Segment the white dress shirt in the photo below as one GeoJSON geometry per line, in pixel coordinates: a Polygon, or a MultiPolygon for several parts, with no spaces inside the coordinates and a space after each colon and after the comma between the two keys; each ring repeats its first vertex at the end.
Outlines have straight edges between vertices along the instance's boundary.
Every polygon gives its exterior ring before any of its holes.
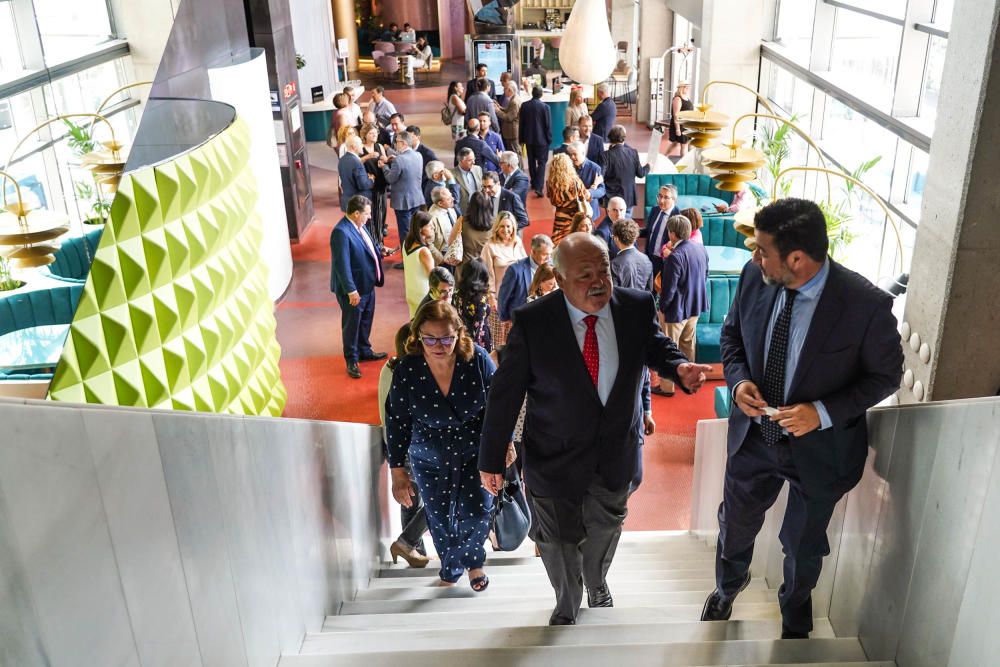
{"type": "MultiPolygon", "coordinates": [[[[601,310],[593,314],[598,317],[595,327],[598,342],[599,354],[599,367],[597,391],[602,404],[606,404],[614,384],[617,375],[619,364],[619,359],[615,329],[610,304],[606,304],[601,310]]],[[[589,314],[571,305],[567,298],[566,303],[579,348],[582,354],[587,326],[583,319],[589,314]]]]}

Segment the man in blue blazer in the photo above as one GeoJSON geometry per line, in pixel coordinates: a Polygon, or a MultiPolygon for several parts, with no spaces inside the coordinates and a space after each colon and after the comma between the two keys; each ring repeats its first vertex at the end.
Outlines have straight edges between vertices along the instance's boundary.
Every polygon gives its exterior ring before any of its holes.
{"type": "MultiPolygon", "coordinates": [[[[709,308],[707,294],[708,256],[703,244],[689,241],[692,232],[690,220],[683,215],[668,217],[667,224],[670,248],[664,257],[661,275],[661,288],[659,307],[664,319],[664,334],[675,341],[682,353],[690,359],[695,359],[695,339],[697,322],[701,313],[709,308]]],[[[652,392],[662,395],[674,395],[674,384],[668,379],[661,377],[659,387],[652,392]]]]}
{"type": "Polygon", "coordinates": [[[341,185],[340,207],[342,211],[346,211],[347,202],[355,195],[361,195],[371,200],[373,185],[373,178],[366,170],[359,157],[363,145],[359,137],[352,134],[345,143],[345,152],[339,162],[338,169],[341,185]]]}
{"type": "Polygon", "coordinates": [[[619,252],[619,248],[613,241],[613,226],[620,220],[627,219],[631,219],[629,215],[625,200],[620,197],[613,197],[607,201],[606,215],[594,229],[594,234],[599,237],[608,245],[609,251],[609,258],[613,261],[619,252]]]}
{"type": "Polygon", "coordinates": [[[552,241],[547,235],[537,234],[531,239],[531,251],[529,256],[514,263],[508,267],[498,292],[498,314],[501,320],[507,322],[511,320],[513,311],[527,302],[528,291],[535,272],[540,265],[549,262],[553,247],[552,241]]]}
{"type": "MultiPolygon", "coordinates": [[[[387,164],[380,160],[386,180],[391,185],[391,206],[395,212],[400,244],[407,237],[411,216],[425,203],[421,183],[421,176],[423,172],[423,163],[420,154],[411,149],[412,137],[407,131],[397,133],[395,146],[396,154],[389,157],[387,164]]],[[[402,270],[402,262],[393,266],[402,270]]]]}
{"type": "MultiPolygon", "coordinates": [[[[421,157],[422,163],[422,174],[421,185],[424,189],[429,178],[426,169],[431,162],[439,160],[433,150],[422,142],[422,136],[419,126],[413,125],[408,125],[405,130],[410,134],[413,145],[413,150],[417,152],[421,157]]],[[[425,201],[429,203],[429,198],[425,197],[425,201]]]]}
{"type": "Polygon", "coordinates": [[[332,267],[330,288],[336,296],[342,312],[341,324],[344,356],[348,375],[356,379],[362,377],[358,362],[384,359],[388,355],[373,350],[369,339],[374,316],[375,302],[375,288],[384,284],[384,278],[380,257],[375,245],[365,229],[365,224],[371,216],[371,201],[360,195],[354,195],[346,202],[345,215],[334,228],[330,237],[332,267]]]}
{"type": "Polygon", "coordinates": [[[466,124],[467,134],[455,142],[455,160],[454,165],[458,166],[462,149],[467,148],[471,149],[475,156],[475,163],[485,171],[497,170],[497,156],[485,141],[479,135],[480,124],[477,118],[470,118],[466,124]]]}
{"type": "Polygon", "coordinates": [[[568,153],[569,147],[580,140],[579,131],[579,127],[568,125],[562,129],[562,135],[563,143],[552,150],[552,157],[561,153],[568,153]]]}
{"type": "Polygon", "coordinates": [[[735,403],[729,418],[724,496],[718,513],[720,530],[716,558],[716,589],[706,601],[701,620],[724,620],[730,616],[736,595],[747,585],[754,542],[767,509],[774,503],[786,480],[789,484],[788,502],[779,538],[784,550],[784,581],[778,593],[782,617],[782,638],[805,638],[812,629],[812,591],[820,575],[823,557],[830,553],[826,530],[837,502],[860,481],[869,451],[865,412],[899,388],[904,356],[889,295],[828,257],[828,242],[824,214],[814,202],[786,197],[769,205],[755,215],[756,252],[741,274],[737,294],[721,331],[721,350],[726,381],[735,403]]]}
{"type": "Polygon", "coordinates": [[[512,151],[504,151],[500,157],[501,185],[504,189],[509,190],[517,195],[526,208],[527,203],[527,195],[530,185],[530,181],[527,175],[520,168],[520,155],[512,151]]]}
{"type": "Polygon", "coordinates": [[[538,197],[543,197],[545,171],[549,149],[552,139],[552,131],[551,110],[541,99],[543,91],[539,85],[532,88],[532,99],[522,104],[519,116],[519,143],[526,147],[531,187],[538,197]]]}
{"type": "Polygon", "coordinates": [[[592,222],[597,221],[600,215],[600,201],[605,195],[606,191],[604,185],[603,173],[600,166],[586,158],[586,149],[583,143],[575,143],[570,146],[567,152],[584,186],[589,190],[591,195],[590,202],[592,222]]]}
{"type": "Polygon", "coordinates": [[[585,145],[586,149],[586,157],[595,163],[603,169],[605,168],[605,137],[600,136],[593,132],[594,122],[590,116],[586,115],[580,117],[578,121],[579,141],[585,145]]]}
{"type": "Polygon", "coordinates": [[[600,101],[591,115],[593,120],[593,132],[598,135],[603,139],[606,139],[611,128],[615,123],[617,112],[616,106],[614,101],[610,94],[610,86],[605,82],[600,84],[596,88],[596,95],[600,101]]]}
{"type": "Polygon", "coordinates": [[[658,207],[651,210],[650,216],[640,233],[640,237],[646,239],[645,253],[650,259],[653,265],[654,277],[660,274],[663,264],[662,247],[669,240],[666,223],[669,218],[680,213],[676,206],[677,190],[675,185],[667,184],[660,187],[657,197],[658,207]]]}
{"type": "Polygon", "coordinates": [[[499,176],[494,172],[488,172],[483,175],[482,184],[482,191],[487,197],[489,202],[493,207],[492,214],[493,220],[502,210],[511,213],[516,221],[518,235],[528,226],[529,222],[525,207],[517,196],[512,192],[501,187],[499,176]]]}

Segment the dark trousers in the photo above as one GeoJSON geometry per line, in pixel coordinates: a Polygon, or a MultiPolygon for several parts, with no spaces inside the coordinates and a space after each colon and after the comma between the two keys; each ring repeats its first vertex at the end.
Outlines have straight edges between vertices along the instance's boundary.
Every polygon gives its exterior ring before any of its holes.
{"type": "Polygon", "coordinates": [[[402,244],[408,234],[410,226],[410,221],[415,213],[420,210],[418,206],[410,209],[394,209],[396,217],[396,221],[400,244],[402,244]]]}
{"type": "Polygon", "coordinates": [[[765,444],[758,426],[753,423],[746,439],[737,453],[728,459],[724,484],[724,497],[718,516],[720,529],[716,560],[716,580],[718,589],[726,596],[736,595],[750,568],[755,539],[763,524],[765,512],[774,504],[785,481],[790,485],[788,502],[779,536],[784,555],[784,582],[778,592],[784,628],[796,632],[809,633],[813,628],[811,593],[820,575],[823,558],[830,553],[826,532],[833,511],[842,494],[803,488],[786,440],[772,447],[765,444]]]}
{"type": "Polygon", "coordinates": [[[367,356],[372,354],[373,350],[369,339],[373,321],[375,305],[375,294],[374,289],[371,293],[360,295],[360,301],[357,306],[351,306],[347,295],[336,294],[336,297],[342,311],[341,326],[345,361],[357,363],[362,355],[367,356]]]}
{"type": "Polygon", "coordinates": [[[609,491],[596,479],[581,498],[544,498],[528,492],[532,505],[532,520],[529,536],[538,546],[545,569],[557,597],[553,616],[575,620],[582,601],[583,587],[594,589],[605,584],[607,572],[617,547],[627,510],[626,505],[629,490],[609,491]]]}
{"type": "Polygon", "coordinates": [[[423,534],[428,530],[425,507],[416,482],[411,482],[411,497],[413,502],[410,507],[400,505],[400,516],[402,528],[398,540],[426,556],[423,540],[423,534]]]}
{"type": "Polygon", "coordinates": [[[549,146],[545,145],[536,145],[526,144],[528,164],[528,168],[531,185],[531,189],[537,192],[542,192],[544,188],[545,170],[548,158],[549,146]]]}

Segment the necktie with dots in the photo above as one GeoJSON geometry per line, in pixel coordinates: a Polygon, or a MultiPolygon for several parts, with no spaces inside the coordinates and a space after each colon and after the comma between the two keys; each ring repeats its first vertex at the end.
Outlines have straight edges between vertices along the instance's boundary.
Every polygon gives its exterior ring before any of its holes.
{"type": "Polygon", "coordinates": [[[584,339],[583,354],[585,364],[593,382],[596,388],[598,382],[600,361],[598,340],[595,327],[598,319],[597,315],[588,315],[583,320],[587,327],[584,339]]]}
{"type": "MultiPolygon", "coordinates": [[[[773,329],[769,347],[762,390],[764,399],[770,407],[778,407],[784,404],[785,378],[786,362],[791,318],[793,306],[797,291],[785,288],[785,303],[773,329]]],[[[766,415],[761,417],[761,427],[765,443],[772,446],[782,437],[782,427],[766,415]]]]}

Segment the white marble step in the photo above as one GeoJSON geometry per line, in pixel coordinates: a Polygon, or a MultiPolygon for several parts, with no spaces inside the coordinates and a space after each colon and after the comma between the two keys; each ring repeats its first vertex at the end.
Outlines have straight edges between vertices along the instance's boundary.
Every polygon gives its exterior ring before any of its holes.
{"type": "MultiPolygon", "coordinates": [[[[473,591],[464,577],[455,587],[441,587],[432,583],[404,588],[371,588],[359,591],[355,601],[374,600],[406,600],[468,598],[485,595],[493,599],[514,598],[527,598],[541,596],[549,597],[549,582],[529,583],[515,583],[502,574],[494,574],[491,578],[489,588],[480,594],[473,591]]],[[[639,580],[624,582],[609,581],[609,588],[614,596],[642,593],[667,593],[691,591],[701,591],[706,595],[715,588],[715,578],[706,577],[688,579],[659,581],[639,580]]],[[[752,580],[748,589],[754,590],[767,589],[766,583],[762,578],[752,580]]]]}
{"type": "MultiPolygon", "coordinates": [[[[714,579],[714,567],[708,564],[682,569],[646,570],[636,570],[617,568],[613,564],[608,577],[609,584],[654,581],[676,581],[698,579],[714,579]]],[[[422,571],[424,576],[417,574],[405,577],[401,576],[382,577],[373,579],[368,583],[372,589],[386,588],[393,589],[399,588],[434,587],[438,579],[437,568],[432,564],[422,571]]],[[[518,585],[550,585],[544,570],[533,570],[520,571],[506,569],[501,573],[505,584],[518,585]]],[[[491,575],[492,578],[499,575],[491,575]]]]}
{"type": "Polygon", "coordinates": [[[820,638],[805,640],[742,640],[632,644],[549,646],[506,648],[433,650],[409,653],[404,658],[396,651],[351,654],[303,655],[281,658],[281,667],[399,667],[401,659],[409,667],[445,667],[475,665],[516,665],[520,667],[550,667],[554,665],[572,665],[576,667],[619,665],[658,665],[662,667],[760,665],[817,664],[867,661],[857,638],[834,639],[820,638]]]}
{"type": "MultiPolygon", "coordinates": [[[[658,554],[662,555],[683,554],[697,554],[702,555],[706,553],[715,554],[715,548],[689,537],[684,539],[666,540],[651,540],[620,542],[616,551],[616,555],[634,554],[658,554]]],[[[534,554],[534,544],[527,540],[517,550],[505,552],[501,551],[490,551],[491,546],[486,547],[491,556],[501,558],[513,556],[525,556],[534,554]]],[[[427,539],[427,546],[431,545],[431,540],[427,539]]]]}
{"type": "MultiPolygon", "coordinates": [[[[301,654],[318,654],[405,651],[470,648],[512,648],[532,646],[558,646],[588,644],[627,644],[772,639],[780,638],[781,620],[766,620],[709,622],[690,621],[686,622],[588,625],[584,631],[581,627],[551,627],[547,625],[505,628],[487,627],[457,631],[451,628],[397,630],[357,633],[333,632],[307,635],[301,649],[301,654]]],[[[835,636],[829,622],[824,619],[817,623],[811,637],[816,638],[831,638],[835,636]]]]}
{"type": "MultiPolygon", "coordinates": [[[[322,632],[340,632],[379,631],[397,629],[422,629],[447,628],[452,630],[547,625],[552,607],[530,610],[506,610],[500,615],[493,609],[429,612],[420,614],[398,613],[339,615],[326,617],[322,632]]],[[[618,624],[688,622],[699,618],[704,601],[700,601],[696,604],[679,604],[651,607],[581,608],[577,621],[579,626],[618,624]]],[[[734,605],[732,620],[769,620],[780,619],[780,612],[776,602],[744,602],[741,596],[734,605]]]]}
{"type": "MultiPolygon", "coordinates": [[[[519,598],[491,597],[489,589],[476,596],[446,599],[412,600],[365,600],[343,603],[341,614],[374,614],[405,613],[414,614],[439,611],[461,611],[491,608],[496,612],[523,611],[541,609],[551,610],[555,599],[553,589],[539,587],[536,596],[519,598]]],[[[692,605],[701,605],[712,589],[668,593],[626,593],[615,596],[615,604],[622,607],[645,607],[681,604],[692,605]]],[[[745,590],[739,597],[740,602],[774,603],[777,595],[773,589],[745,590]]]]}
{"type": "MultiPolygon", "coordinates": [[[[686,569],[699,566],[714,567],[715,553],[706,554],[682,554],[672,557],[653,554],[616,554],[612,568],[642,570],[658,570],[686,569]]],[[[497,558],[488,553],[485,567],[507,570],[519,567],[524,567],[530,570],[544,571],[541,559],[533,556],[524,556],[497,558]]],[[[412,568],[400,559],[399,564],[383,563],[379,577],[408,576],[420,576],[432,568],[440,567],[436,557],[432,557],[431,563],[425,568],[412,568]]]]}

